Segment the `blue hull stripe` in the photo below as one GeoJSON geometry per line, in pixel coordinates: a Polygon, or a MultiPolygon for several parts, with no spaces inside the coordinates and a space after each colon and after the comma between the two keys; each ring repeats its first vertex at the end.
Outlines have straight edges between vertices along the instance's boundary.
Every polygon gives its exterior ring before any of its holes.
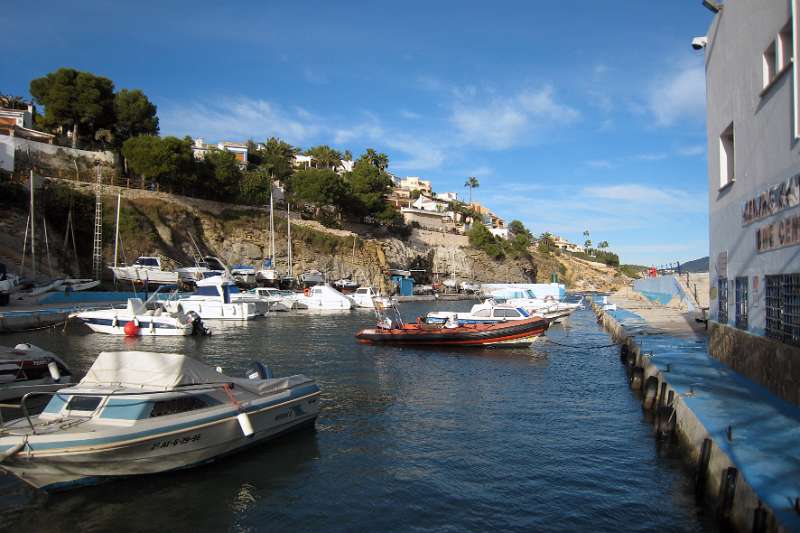
{"type": "MultiPolygon", "coordinates": [[[[98,325],[109,326],[113,326],[113,319],[87,318],[81,318],[82,322],[98,325]]],[[[155,322],[152,323],[156,329],[178,329],[178,327],[170,324],[155,322]]],[[[142,329],[149,329],[152,322],[148,322],[140,320],[138,325],[142,329]]],[[[130,320],[117,319],[117,324],[120,328],[124,327],[130,320]]]]}

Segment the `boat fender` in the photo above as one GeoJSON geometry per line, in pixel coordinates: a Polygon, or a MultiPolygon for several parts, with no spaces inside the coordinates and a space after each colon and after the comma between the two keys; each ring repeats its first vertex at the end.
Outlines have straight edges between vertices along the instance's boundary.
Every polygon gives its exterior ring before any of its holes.
{"type": "Polygon", "coordinates": [[[25,447],[27,440],[25,439],[20,442],[4,452],[0,456],[0,463],[4,462],[7,459],[18,453],[25,447]]]}
{"type": "Polygon", "coordinates": [[[130,337],[137,336],[139,332],[139,328],[138,324],[134,321],[129,321],[131,322],[126,323],[123,329],[125,335],[130,337]]]}
{"type": "Polygon", "coordinates": [[[222,374],[223,374],[223,370],[222,367],[218,366],[217,365],[215,369],[217,373],[222,374]]]}
{"type": "Polygon", "coordinates": [[[61,375],[58,365],[55,361],[52,361],[47,364],[51,378],[56,382],[60,381],[61,375]]]}
{"type": "Polygon", "coordinates": [[[254,430],[250,418],[246,412],[242,412],[237,416],[237,420],[243,433],[245,437],[250,437],[254,434],[254,430]]]}
{"type": "Polygon", "coordinates": [[[14,350],[15,353],[20,354],[24,354],[28,352],[32,347],[32,345],[28,343],[22,343],[15,345],[14,350]]]}
{"type": "Polygon", "coordinates": [[[309,288],[305,288],[303,292],[306,297],[310,296],[311,291],[310,290],[309,288]]]}

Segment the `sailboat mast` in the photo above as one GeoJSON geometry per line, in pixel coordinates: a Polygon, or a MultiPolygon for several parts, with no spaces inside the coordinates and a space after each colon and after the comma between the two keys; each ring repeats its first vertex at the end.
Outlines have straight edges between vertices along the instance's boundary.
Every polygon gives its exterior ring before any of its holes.
{"type": "Polygon", "coordinates": [[[287,263],[288,261],[287,270],[287,277],[292,277],[292,252],[291,233],[290,210],[290,205],[287,201],[287,263]]]}
{"type": "Polygon", "coordinates": [[[35,280],[37,272],[36,271],[35,236],[35,227],[34,204],[34,174],[32,169],[30,172],[30,181],[29,185],[30,189],[30,203],[29,214],[31,234],[31,255],[32,279],[35,280]]]}
{"type": "Polygon", "coordinates": [[[121,191],[118,191],[117,205],[116,214],[115,242],[114,247],[114,266],[116,269],[118,262],[118,254],[119,232],[120,211],[121,199],[121,191]]]}
{"type": "Polygon", "coordinates": [[[269,214],[270,234],[270,265],[274,270],[275,254],[275,244],[274,229],[273,202],[272,185],[270,188],[270,210],[269,214]]]}

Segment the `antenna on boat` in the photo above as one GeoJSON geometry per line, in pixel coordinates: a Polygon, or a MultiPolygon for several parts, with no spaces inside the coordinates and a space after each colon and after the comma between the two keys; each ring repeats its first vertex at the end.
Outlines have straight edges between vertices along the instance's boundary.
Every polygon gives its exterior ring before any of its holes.
{"type": "Polygon", "coordinates": [[[291,231],[290,207],[290,204],[291,203],[287,202],[287,264],[287,277],[291,278],[293,274],[292,271],[292,261],[293,263],[292,254],[291,231]]]}
{"type": "Polygon", "coordinates": [[[36,276],[36,266],[35,243],[35,230],[34,201],[34,173],[31,168],[30,175],[30,180],[29,184],[30,190],[30,205],[29,216],[31,240],[31,257],[32,277],[35,282],[36,276]]]}
{"type": "Polygon", "coordinates": [[[274,206],[273,201],[273,183],[274,177],[271,173],[270,178],[270,210],[269,214],[270,234],[270,265],[274,270],[275,254],[275,248],[274,225],[274,221],[273,210],[274,206]]]}

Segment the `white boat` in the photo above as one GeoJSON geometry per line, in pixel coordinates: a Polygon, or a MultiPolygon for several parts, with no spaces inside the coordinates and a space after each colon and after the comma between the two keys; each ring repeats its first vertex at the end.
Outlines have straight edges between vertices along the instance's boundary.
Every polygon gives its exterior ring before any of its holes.
{"type": "Polygon", "coordinates": [[[459,325],[472,324],[488,324],[501,322],[511,320],[523,320],[528,319],[534,316],[522,308],[510,305],[496,304],[487,301],[483,303],[473,305],[469,312],[451,312],[447,311],[431,312],[426,315],[425,322],[432,324],[438,324],[447,323],[459,325]]]}
{"type": "Polygon", "coordinates": [[[351,309],[353,304],[350,299],[329,285],[323,284],[304,289],[304,293],[297,296],[297,301],[308,309],[321,310],[347,310],[351,309]]]}
{"type": "Polygon", "coordinates": [[[323,274],[318,270],[311,269],[305,272],[300,276],[300,282],[304,288],[308,288],[325,283],[325,278],[323,274]]]}
{"type": "Polygon", "coordinates": [[[115,335],[136,336],[182,336],[194,334],[208,334],[199,315],[191,312],[184,313],[182,306],[178,305],[171,312],[166,309],[161,302],[154,303],[154,309],[148,309],[140,298],[128,298],[126,308],[99,309],[79,312],[74,315],[90,328],[93,332],[115,335]]]}
{"type": "Polygon", "coordinates": [[[546,296],[543,298],[537,298],[531,289],[502,289],[490,292],[490,299],[497,303],[503,303],[524,308],[530,313],[543,313],[572,312],[582,306],[582,300],[571,302],[561,301],[551,296],[546,296]]]}
{"type": "Polygon", "coordinates": [[[72,278],[68,278],[61,281],[60,285],[55,289],[59,291],[74,292],[88,290],[96,287],[100,285],[100,281],[87,278],[78,279],[72,278]]]}
{"type": "Polygon", "coordinates": [[[58,356],[26,342],[12,347],[0,346],[0,401],[19,398],[30,392],[37,392],[55,391],[73,382],[70,369],[58,356]]]}
{"type": "Polygon", "coordinates": [[[359,287],[353,294],[349,295],[357,307],[362,308],[374,309],[376,307],[375,303],[385,308],[392,307],[394,303],[391,298],[382,296],[371,287],[359,287]]]}
{"type": "Polygon", "coordinates": [[[177,283],[179,276],[177,272],[163,270],[161,261],[159,257],[147,256],[140,256],[132,265],[124,266],[110,267],[113,272],[116,279],[122,281],[130,281],[138,283],[157,284],[173,284],[177,283]]]}
{"type": "Polygon", "coordinates": [[[272,287],[258,287],[248,292],[257,296],[258,298],[267,303],[269,311],[284,312],[294,309],[300,308],[297,300],[300,295],[291,291],[282,290],[272,287]]]}
{"type": "Polygon", "coordinates": [[[230,274],[229,270],[221,260],[212,256],[206,256],[198,260],[195,266],[191,267],[184,267],[176,269],[178,277],[182,282],[186,283],[193,284],[202,279],[213,276],[224,276],[230,274]]]}
{"type": "Polygon", "coordinates": [[[0,468],[34,487],[48,491],[107,481],[120,477],[160,473],[201,465],[246,447],[303,427],[313,427],[319,412],[319,387],[303,374],[275,379],[264,365],[257,363],[247,378],[228,377],[199,361],[183,355],[131,351],[101,353],[83,379],[75,386],[59,389],[52,397],[41,414],[12,420],[0,426],[0,468]]]}
{"type": "Polygon", "coordinates": [[[196,281],[196,292],[189,295],[165,301],[164,305],[169,312],[174,313],[180,310],[186,313],[193,312],[204,320],[214,319],[223,320],[249,320],[258,316],[257,305],[252,301],[232,301],[231,296],[232,290],[238,291],[233,282],[226,276],[213,276],[196,281]]]}
{"type": "Polygon", "coordinates": [[[256,281],[256,271],[255,267],[248,265],[235,265],[230,268],[231,278],[239,285],[252,287],[256,281]]]}
{"type": "Polygon", "coordinates": [[[354,291],[360,287],[360,284],[353,280],[348,278],[343,278],[334,282],[333,285],[337,290],[342,291],[354,291]]]}

